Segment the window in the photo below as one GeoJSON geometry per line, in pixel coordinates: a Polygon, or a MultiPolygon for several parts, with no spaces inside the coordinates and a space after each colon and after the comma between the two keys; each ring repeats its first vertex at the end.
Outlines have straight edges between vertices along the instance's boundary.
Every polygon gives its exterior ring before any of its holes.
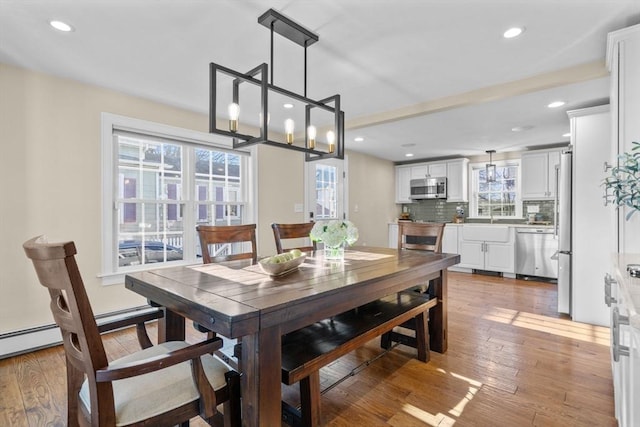
{"type": "Polygon", "coordinates": [[[470,206],[470,216],[477,218],[522,218],[522,206],[520,198],[520,191],[519,160],[508,160],[510,161],[496,162],[496,182],[486,182],[486,169],[485,164],[476,164],[470,165],[471,169],[471,188],[472,194],[470,206]]]}
{"type": "Polygon", "coordinates": [[[165,264],[196,263],[200,252],[199,243],[195,229],[197,224],[227,225],[251,222],[252,214],[249,186],[250,155],[246,152],[234,151],[225,146],[213,143],[210,135],[104,113],[103,118],[103,191],[104,209],[103,240],[103,267],[105,276],[165,264]]]}

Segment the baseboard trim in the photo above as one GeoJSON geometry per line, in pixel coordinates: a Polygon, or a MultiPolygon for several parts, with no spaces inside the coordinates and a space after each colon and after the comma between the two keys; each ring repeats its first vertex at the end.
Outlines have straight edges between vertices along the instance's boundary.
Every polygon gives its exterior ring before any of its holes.
{"type": "MultiPolygon", "coordinates": [[[[32,328],[0,334],[0,360],[42,349],[62,344],[62,337],[59,327],[55,324],[50,324],[32,328]]],[[[96,317],[98,322],[115,320],[134,312],[156,310],[156,308],[147,306],[140,306],[132,308],[104,314],[96,317]]]]}

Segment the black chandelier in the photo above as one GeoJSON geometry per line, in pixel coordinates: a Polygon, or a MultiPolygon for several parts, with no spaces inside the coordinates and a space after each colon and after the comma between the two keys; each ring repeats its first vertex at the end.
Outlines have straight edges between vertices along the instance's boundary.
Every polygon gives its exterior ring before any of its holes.
{"type": "MultiPolygon", "coordinates": [[[[270,53],[271,70],[269,83],[267,64],[263,63],[244,74],[226,67],[210,62],[210,99],[209,132],[215,134],[231,137],[233,142],[233,148],[241,148],[257,144],[264,144],[304,152],[306,161],[330,158],[344,159],[344,112],[340,110],[340,94],[317,100],[307,98],[307,47],[320,40],[318,35],[305,28],[273,9],[269,9],[257,19],[259,23],[270,29],[271,34],[270,53]],[[273,64],[274,32],[304,47],[304,93],[301,95],[273,84],[273,64]],[[270,119],[269,104],[270,94],[304,105],[304,145],[295,143],[295,122],[290,118],[284,121],[285,140],[281,142],[270,139],[269,128],[270,119]],[[239,133],[240,113],[240,90],[247,84],[258,87],[259,113],[257,117],[257,124],[260,131],[259,136],[239,133]],[[220,75],[231,77],[231,102],[228,106],[229,120],[229,130],[218,128],[216,120],[218,109],[217,103],[219,92],[218,87],[220,75]],[[325,124],[326,132],[323,138],[317,138],[319,134],[313,119],[314,114],[321,115],[330,124],[325,124]],[[322,150],[319,146],[327,148],[322,150]]],[[[243,119],[243,124],[249,124],[250,120],[243,119]]]]}

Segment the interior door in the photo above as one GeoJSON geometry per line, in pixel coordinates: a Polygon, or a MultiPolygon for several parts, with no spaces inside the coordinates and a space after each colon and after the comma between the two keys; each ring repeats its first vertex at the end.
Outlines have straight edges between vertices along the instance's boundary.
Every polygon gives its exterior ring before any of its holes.
{"type": "Polygon", "coordinates": [[[305,187],[305,208],[306,216],[305,220],[310,221],[334,219],[345,219],[345,214],[344,207],[347,199],[346,156],[344,160],[336,159],[320,160],[305,163],[306,186],[305,187]]]}

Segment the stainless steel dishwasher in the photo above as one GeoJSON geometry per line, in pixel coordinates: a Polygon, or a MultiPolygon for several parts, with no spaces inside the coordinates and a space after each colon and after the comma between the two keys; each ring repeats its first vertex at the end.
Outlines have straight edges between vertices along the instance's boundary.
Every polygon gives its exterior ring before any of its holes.
{"type": "Polygon", "coordinates": [[[516,228],[516,257],[515,273],[520,275],[541,277],[557,279],[558,275],[558,262],[557,258],[558,246],[558,239],[553,230],[548,228],[523,227],[521,228],[516,228]]]}

